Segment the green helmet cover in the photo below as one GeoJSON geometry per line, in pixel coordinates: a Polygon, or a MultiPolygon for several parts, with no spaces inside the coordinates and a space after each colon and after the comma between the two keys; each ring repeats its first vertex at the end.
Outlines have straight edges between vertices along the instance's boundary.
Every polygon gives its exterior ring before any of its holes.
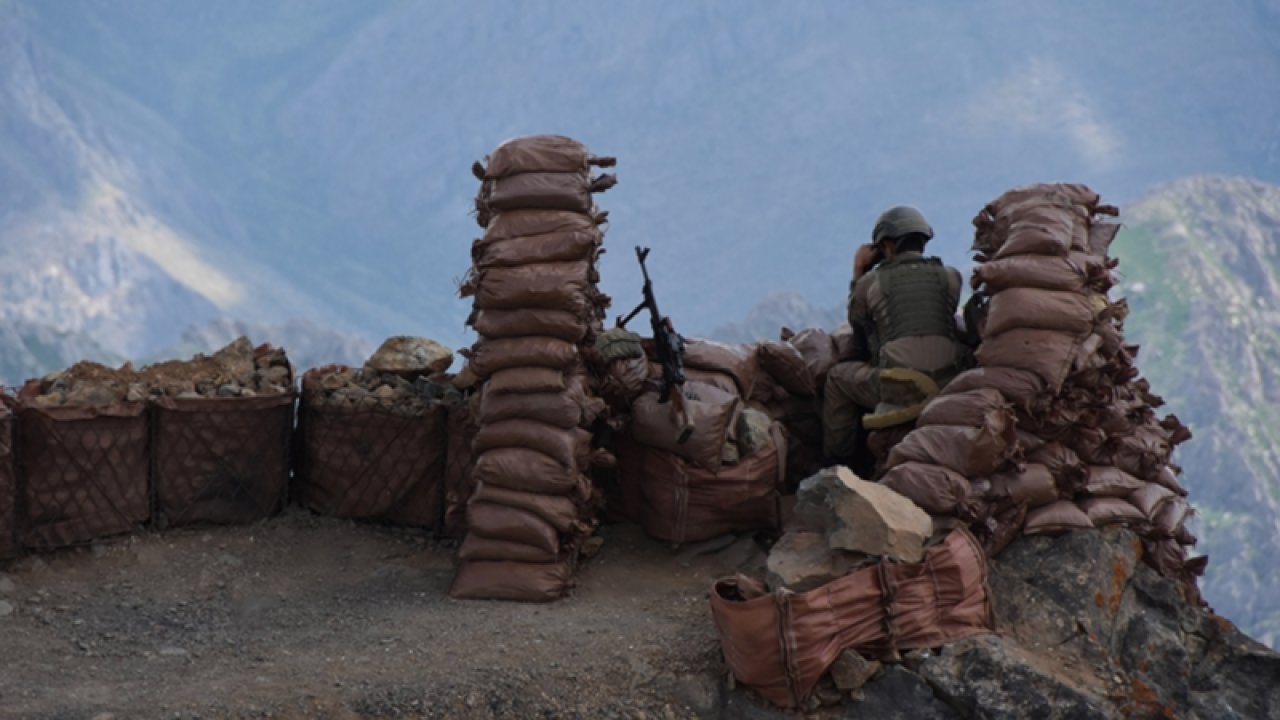
{"type": "Polygon", "coordinates": [[[873,229],[872,241],[877,244],[885,240],[890,240],[916,233],[922,234],[931,239],[934,233],[932,228],[920,211],[913,207],[907,206],[896,206],[885,211],[878,217],[873,229]]]}

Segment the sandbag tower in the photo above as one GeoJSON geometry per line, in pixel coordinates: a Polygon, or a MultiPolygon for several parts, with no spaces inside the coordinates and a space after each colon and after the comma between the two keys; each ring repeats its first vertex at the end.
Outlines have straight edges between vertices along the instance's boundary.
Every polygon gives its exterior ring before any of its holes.
{"type": "Polygon", "coordinates": [[[516,138],[503,143],[472,169],[482,185],[476,199],[476,218],[485,233],[472,244],[472,267],[459,293],[474,300],[468,323],[480,337],[466,355],[469,369],[481,380],[471,474],[475,489],[466,511],[467,529],[450,595],[458,598],[548,601],[562,597],[570,588],[582,544],[594,531],[599,503],[588,474],[592,455],[592,425],[606,406],[595,394],[586,361],[610,300],[597,289],[596,261],[601,252],[607,213],[597,210],[592,195],[615,185],[614,174],[592,175],[592,168],[614,166],[614,158],[591,155],[581,143],[563,136],[542,135],[516,138]]]}
{"type": "Polygon", "coordinates": [[[1189,596],[1199,599],[1194,578],[1204,571],[1206,557],[1188,557],[1197,540],[1185,525],[1192,513],[1170,458],[1173,448],[1191,435],[1174,414],[1159,419],[1155,410],[1164,404],[1134,366],[1138,348],[1123,339],[1127,302],[1108,297],[1117,263],[1107,252],[1120,226],[1106,219],[1119,213],[1085,185],[1041,184],[1011,190],[987,205],[974,221],[976,264],[971,283],[984,306],[976,368],[961,374],[924,408],[915,430],[891,452],[884,481],[932,513],[971,521],[993,555],[1019,534],[1053,533],[1119,524],[1131,527],[1143,537],[1146,561],[1165,575],[1180,579],[1189,596]]]}

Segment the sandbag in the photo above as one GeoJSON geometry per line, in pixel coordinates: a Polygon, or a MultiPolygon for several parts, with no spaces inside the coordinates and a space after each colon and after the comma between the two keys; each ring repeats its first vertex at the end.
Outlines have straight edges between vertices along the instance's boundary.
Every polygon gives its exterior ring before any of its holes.
{"type": "Polygon", "coordinates": [[[1045,466],[1061,488],[1075,490],[1082,488],[1087,476],[1087,468],[1075,452],[1059,442],[1050,442],[1026,453],[1027,462],[1045,466]]]}
{"type": "MultiPolygon", "coordinates": [[[[516,267],[498,267],[478,272],[473,281],[475,298],[474,307],[481,310],[494,310],[542,309],[564,311],[580,317],[588,317],[592,309],[592,295],[597,277],[589,261],[546,263],[516,267]]],[[[471,286],[465,284],[464,293],[471,286]]]]}
{"type": "Polygon", "coordinates": [[[890,451],[886,464],[889,469],[910,462],[939,465],[949,468],[967,477],[982,477],[992,474],[1006,461],[1015,448],[1016,436],[1012,423],[998,424],[982,428],[944,425],[936,425],[916,428],[890,451]]]}
{"type": "Polygon", "coordinates": [[[766,342],[760,344],[757,350],[759,364],[769,376],[790,393],[805,397],[811,397],[817,395],[816,383],[804,358],[794,346],[788,343],[776,342],[766,342]]]}
{"type": "Polygon", "coordinates": [[[722,450],[741,408],[741,401],[737,396],[705,384],[687,381],[681,391],[684,397],[684,411],[693,430],[684,443],[678,442],[684,429],[673,415],[672,403],[659,403],[656,391],[643,394],[633,404],[631,432],[633,438],[644,445],[676,454],[703,468],[714,471],[719,469],[722,463],[722,450]]]}
{"type": "Polygon", "coordinates": [[[1021,255],[1051,255],[1064,256],[1072,250],[1073,237],[1079,216],[1073,208],[1061,205],[1037,203],[1032,205],[1022,206],[1018,216],[1009,223],[1008,238],[995,253],[995,259],[1021,255]]]}
{"type": "Polygon", "coordinates": [[[564,465],[547,455],[536,450],[518,447],[493,449],[485,452],[476,459],[472,475],[475,482],[495,487],[554,495],[567,495],[573,493],[584,482],[581,473],[576,467],[564,465]]]}
{"type": "Polygon", "coordinates": [[[1073,254],[1067,256],[1020,255],[978,264],[974,267],[972,283],[977,287],[982,287],[987,294],[996,294],[1014,288],[1028,288],[1074,292],[1083,292],[1091,279],[1105,271],[1099,262],[1084,263],[1083,258],[1073,254]]]}
{"type": "Polygon", "coordinates": [[[557,559],[558,553],[522,543],[485,537],[474,533],[468,533],[459,547],[458,557],[462,562],[487,561],[516,561],[524,563],[550,563],[557,559]]]}
{"type": "Polygon", "coordinates": [[[1090,254],[1098,256],[1106,256],[1112,243],[1117,235],[1121,225],[1116,223],[1094,223],[1089,229],[1087,250],[1090,254]]]}
{"type": "Polygon", "coordinates": [[[532,264],[591,260],[595,258],[604,237],[598,230],[586,231],[551,233],[535,236],[524,236],[497,240],[477,239],[472,246],[472,258],[474,266],[481,271],[496,267],[514,267],[532,264]]]}
{"type": "Polygon", "coordinates": [[[1068,500],[1062,500],[1031,510],[1027,514],[1023,533],[1030,535],[1042,534],[1051,535],[1059,534],[1077,529],[1085,529],[1095,527],[1088,515],[1074,503],[1068,500]]]}
{"type": "Polygon", "coordinates": [[[1021,470],[1014,470],[995,474],[988,478],[990,485],[989,493],[992,498],[1009,500],[1018,504],[1024,504],[1030,508],[1036,508],[1056,502],[1061,494],[1054,477],[1046,466],[1033,463],[1023,466],[1021,470]]]}
{"type": "Polygon", "coordinates": [[[558,533],[569,534],[576,529],[586,528],[585,522],[580,525],[579,510],[574,498],[562,495],[550,495],[494,486],[479,481],[472,499],[473,504],[484,503],[518,509],[535,515],[553,527],[558,533]]]}
{"type": "Polygon", "coordinates": [[[629,408],[636,398],[644,391],[646,383],[650,375],[648,360],[644,357],[621,359],[610,362],[604,375],[600,378],[598,391],[601,397],[605,399],[615,408],[629,408]]]}
{"type": "Polygon", "coordinates": [[[926,404],[917,421],[917,426],[940,425],[957,425],[969,427],[985,427],[1012,424],[1013,420],[1011,407],[999,390],[994,388],[978,388],[968,392],[936,396],[926,404]]]}
{"type": "Polygon", "coordinates": [[[1129,501],[1139,508],[1148,519],[1154,522],[1163,505],[1174,498],[1179,498],[1176,494],[1160,485],[1153,483],[1147,483],[1128,496],[1129,501]]]}
{"type": "Polygon", "coordinates": [[[573,211],[536,209],[524,210],[517,209],[503,212],[492,217],[485,230],[482,240],[485,244],[511,239],[561,233],[586,233],[599,232],[598,218],[573,211]]]}
{"type": "Polygon", "coordinates": [[[932,515],[953,515],[963,517],[971,515],[974,511],[968,504],[971,485],[965,477],[942,466],[910,462],[891,468],[879,482],[913,501],[919,507],[932,515]]]}
{"type": "Polygon", "coordinates": [[[485,537],[530,545],[548,553],[557,553],[559,549],[559,541],[556,529],[537,515],[522,509],[489,503],[476,502],[474,497],[467,509],[468,535],[477,534],[485,537]]]}
{"type": "Polygon", "coordinates": [[[998,293],[990,301],[984,333],[986,339],[1019,328],[1049,330],[1080,336],[1088,334],[1094,324],[1095,308],[1088,296],[1074,292],[1019,288],[1011,288],[998,293]]]}
{"type": "Polygon", "coordinates": [[[534,421],[520,419],[504,421],[482,426],[476,435],[473,445],[473,452],[480,454],[500,448],[524,448],[541,452],[564,466],[582,468],[587,466],[589,459],[591,433],[577,428],[567,430],[534,421]]]}
{"type": "Polygon", "coordinates": [[[855,349],[854,331],[848,322],[843,322],[834,329],[830,334],[835,351],[836,359],[836,363],[853,360],[855,349]]]}
{"type": "Polygon", "coordinates": [[[588,326],[581,316],[575,313],[557,310],[521,309],[503,310],[478,310],[473,313],[468,323],[482,336],[489,338],[504,338],[528,336],[547,336],[573,343],[581,343],[587,334],[588,326]]]}
{"type": "Polygon", "coordinates": [[[499,394],[486,390],[481,395],[479,414],[481,424],[491,424],[505,420],[518,419],[532,420],[566,429],[579,426],[583,421],[581,406],[568,392],[550,393],[499,394]]]}
{"type": "Polygon", "coordinates": [[[492,374],[484,388],[485,392],[496,395],[530,393],[563,393],[567,389],[564,371],[542,367],[518,367],[497,371],[492,374]]]}
{"type": "Polygon", "coordinates": [[[593,205],[591,194],[592,180],[586,172],[531,172],[483,181],[480,202],[491,212],[524,209],[565,210],[588,214],[592,211],[593,205]]]}
{"type": "Polygon", "coordinates": [[[1006,332],[992,338],[985,338],[976,352],[977,361],[984,367],[1009,367],[1033,372],[1045,382],[1046,390],[1055,396],[1060,390],[1063,382],[1072,365],[1080,339],[1071,335],[1047,330],[1027,329],[1019,329],[1006,332]]]}
{"type": "Polygon", "coordinates": [[[1088,467],[1084,491],[1095,496],[1120,497],[1126,497],[1147,484],[1143,481],[1116,467],[1095,465],[1088,467]]]}
{"type": "MultiPolygon", "coordinates": [[[[722,372],[685,368],[684,372],[686,381],[700,383],[714,387],[728,394],[736,396],[740,395],[737,383],[731,376],[722,372]]],[[[662,377],[662,365],[655,363],[649,363],[649,376],[656,381],[660,381],[662,377]]]]}
{"type": "Polygon", "coordinates": [[[822,392],[828,371],[839,361],[839,353],[832,336],[824,330],[816,328],[808,328],[792,334],[785,330],[782,339],[796,348],[804,359],[814,380],[815,391],[822,392]]]}
{"type": "Polygon", "coordinates": [[[1187,490],[1179,483],[1175,469],[1165,464],[1156,475],[1153,481],[1163,486],[1177,494],[1184,497],[1188,495],[1187,490]]]}
{"type": "Polygon", "coordinates": [[[1045,382],[1032,372],[1008,367],[979,367],[966,370],[958,375],[941,389],[940,396],[946,396],[964,393],[983,388],[993,388],[1000,391],[1005,399],[1021,410],[1030,411],[1044,403],[1045,382]]]}
{"type": "Polygon", "coordinates": [[[500,178],[524,173],[547,172],[585,172],[591,164],[612,165],[612,158],[597,158],[589,153],[584,145],[579,141],[560,135],[543,134],[518,137],[506,140],[494,149],[486,159],[486,166],[483,174],[485,178],[500,178]]]}
{"type": "Polygon", "coordinates": [[[577,345],[552,337],[528,336],[511,338],[482,338],[474,345],[469,358],[469,366],[480,378],[485,378],[500,370],[523,367],[543,367],[561,369],[567,368],[579,358],[577,345]]]}
{"type": "Polygon", "coordinates": [[[451,597],[459,599],[484,599],[533,602],[549,602],[563,597],[572,587],[571,577],[573,568],[568,560],[549,563],[530,563],[511,561],[473,561],[460,563],[449,592],[451,597]]]}
{"type": "Polygon", "coordinates": [[[1179,496],[1174,496],[1161,504],[1154,518],[1152,518],[1153,528],[1159,535],[1166,537],[1175,537],[1178,531],[1191,516],[1194,511],[1186,499],[1179,496]]]}
{"type": "Polygon", "coordinates": [[[726,374],[734,379],[740,397],[749,397],[755,380],[757,368],[755,347],[750,345],[733,345],[702,339],[686,339],[684,364],[687,369],[717,372],[726,374]]]}
{"type": "Polygon", "coordinates": [[[1157,425],[1153,426],[1138,427],[1132,434],[1118,438],[1112,443],[1111,454],[1112,462],[1118,467],[1142,479],[1151,480],[1157,479],[1162,468],[1167,464],[1171,451],[1166,432],[1157,425]]]}
{"type": "Polygon", "coordinates": [[[1119,524],[1133,526],[1144,526],[1148,521],[1145,515],[1135,506],[1123,498],[1113,497],[1091,497],[1080,501],[1079,506],[1087,515],[1095,527],[1102,527],[1119,524]]]}

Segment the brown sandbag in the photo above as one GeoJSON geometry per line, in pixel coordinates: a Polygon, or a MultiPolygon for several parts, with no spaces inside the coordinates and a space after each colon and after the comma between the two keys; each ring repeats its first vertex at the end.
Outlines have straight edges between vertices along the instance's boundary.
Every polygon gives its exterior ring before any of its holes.
{"type": "Polygon", "coordinates": [[[1188,495],[1187,490],[1179,483],[1175,470],[1168,465],[1164,465],[1156,475],[1153,481],[1163,486],[1179,495],[1184,497],[1188,495]]]}
{"type": "Polygon", "coordinates": [[[1081,339],[1072,335],[1047,330],[1027,329],[1018,329],[1006,332],[994,337],[985,338],[976,352],[977,363],[985,367],[1009,367],[1033,372],[1045,382],[1047,390],[1054,395],[1058,393],[1075,357],[1081,339]]]}
{"type": "Polygon", "coordinates": [[[524,448],[541,452],[566,467],[585,468],[589,462],[591,433],[581,429],[563,429],[531,420],[515,419],[482,426],[476,435],[473,445],[473,451],[477,455],[501,448],[524,448]]]}
{"type": "Polygon", "coordinates": [[[599,380],[598,394],[616,408],[629,408],[636,398],[644,391],[646,382],[650,375],[648,359],[644,357],[637,357],[611,361],[605,373],[599,380]]]}
{"type": "Polygon", "coordinates": [[[1050,442],[1026,453],[1027,462],[1045,466],[1061,488],[1075,491],[1081,489],[1087,477],[1087,467],[1073,450],[1058,442],[1050,442]]]}
{"type": "Polygon", "coordinates": [[[581,343],[587,334],[588,326],[578,314],[564,311],[531,309],[511,309],[507,310],[476,310],[468,322],[480,335],[490,338],[504,338],[530,336],[547,336],[573,343],[581,343]]]}
{"type": "Polygon", "coordinates": [[[557,559],[558,553],[522,543],[485,537],[474,533],[468,533],[459,547],[458,557],[462,562],[485,561],[516,561],[524,563],[550,563],[557,559]]]}
{"type": "Polygon", "coordinates": [[[1126,497],[1147,484],[1143,481],[1118,468],[1110,466],[1095,466],[1088,466],[1084,491],[1095,496],[1118,497],[1126,497]]]}
{"type": "Polygon", "coordinates": [[[1133,526],[1142,526],[1148,523],[1146,516],[1135,506],[1123,498],[1113,497],[1091,497],[1080,501],[1079,505],[1096,528],[1119,524],[1133,526]]]}
{"type": "Polygon", "coordinates": [[[848,322],[843,322],[834,329],[830,334],[835,351],[837,363],[852,360],[854,355],[854,333],[851,326],[848,322]]]}
{"type": "Polygon", "coordinates": [[[582,518],[574,498],[562,495],[552,495],[492,486],[479,481],[472,502],[485,503],[514,508],[534,514],[555,528],[559,533],[568,535],[577,530],[587,529],[587,524],[582,518]]]}
{"type": "Polygon", "coordinates": [[[1153,520],[1153,528],[1156,532],[1165,537],[1175,537],[1179,530],[1194,513],[1193,509],[1184,497],[1174,496],[1161,504],[1153,520]]]}
{"type": "Polygon", "coordinates": [[[1129,501],[1139,508],[1148,519],[1154,522],[1164,504],[1179,496],[1162,486],[1154,483],[1146,483],[1128,497],[1129,501]]]}
{"type": "Polygon", "coordinates": [[[1116,439],[1111,450],[1111,458],[1115,465],[1140,478],[1150,480],[1156,480],[1168,461],[1172,450],[1165,431],[1157,425],[1146,425],[1138,427],[1132,434],[1116,439]]]}
{"type": "Polygon", "coordinates": [[[516,367],[493,372],[484,388],[485,392],[497,395],[531,393],[564,393],[567,388],[564,371],[542,367],[516,367]]]}
{"type": "MultiPolygon", "coordinates": [[[[700,383],[712,386],[728,394],[736,396],[740,394],[736,381],[730,375],[720,372],[694,369],[685,367],[684,372],[687,381],[700,383]]],[[[655,363],[649,363],[649,377],[656,381],[660,381],[662,377],[662,365],[655,363]]]]}
{"type": "Polygon", "coordinates": [[[917,426],[940,425],[957,425],[971,427],[999,426],[1003,424],[1012,424],[1013,420],[1011,407],[999,390],[994,388],[980,388],[961,393],[936,396],[926,404],[917,421],[917,426]]]}
{"type": "Polygon", "coordinates": [[[486,180],[482,185],[480,201],[490,212],[525,209],[565,210],[588,214],[592,211],[593,201],[591,194],[592,179],[586,172],[533,172],[486,180]]]}
{"type": "Polygon", "coordinates": [[[577,212],[562,210],[530,209],[526,210],[517,209],[507,211],[494,215],[486,227],[482,240],[485,244],[516,238],[539,236],[557,233],[586,233],[599,232],[598,218],[577,212]]]}
{"type": "Polygon", "coordinates": [[[1030,508],[1037,508],[1057,501],[1061,493],[1053,475],[1046,466],[1033,463],[1023,466],[1021,470],[1016,470],[994,474],[988,479],[990,484],[989,495],[994,498],[1007,499],[1018,504],[1023,504],[1030,508]]]}
{"type": "Polygon", "coordinates": [[[478,272],[470,284],[464,286],[464,293],[474,284],[474,307],[481,310],[505,310],[534,309],[557,310],[574,314],[579,317],[587,317],[592,310],[592,293],[597,277],[589,261],[546,263],[516,267],[498,267],[478,272]]]}
{"type": "Polygon", "coordinates": [[[531,172],[585,172],[593,162],[604,162],[593,157],[582,143],[571,138],[559,135],[544,134],[517,137],[504,141],[493,150],[486,159],[487,166],[483,174],[485,178],[499,178],[531,172]]]}
{"type": "Polygon", "coordinates": [[[553,495],[568,495],[576,493],[583,482],[583,476],[576,467],[565,466],[543,453],[527,448],[499,448],[483,452],[476,460],[472,476],[476,484],[483,483],[490,486],[553,495]]]}
{"type": "Polygon", "coordinates": [[[778,488],[783,481],[786,467],[785,441],[776,425],[770,445],[732,465],[725,465],[718,471],[711,471],[688,462],[672,453],[641,446],[631,448],[642,453],[640,458],[622,457],[619,462],[624,466],[635,463],[639,469],[639,474],[628,479],[640,481],[640,521],[650,537],[673,543],[697,542],[732,532],[780,528],[781,510],[778,488]]]}
{"type": "Polygon", "coordinates": [[[482,392],[479,410],[480,423],[487,424],[513,419],[522,419],[531,420],[566,429],[579,426],[582,421],[582,411],[580,405],[568,392],[555,393],[498,394],[491,392],[482,392]]]}
{"type": "Polygon", "coordinates": [[[755,346],[747,345],[733,345],[702,339],[691,338],[686,341],[684,363],[688,369],[723,373],[733,378],[736,385],[738,394],[742,397],[750,397],[757,369],[755,346]]]}
{"type": "Polygon", "coordinates": [[[1010,221],[1007,239],[994,254],[996,259],[1021,255],[1049,255],[1066,256],[1072,248],[1076,225],[1081,219],[1073,207],[1054,204],[1037,203],[1021,206],[1016,218],[1010,221]]]}
{"type": "Polygon", "coordinates": [[[973,508],[969,507],[970,484],[965,477],[942,466],[910,462],[890,469],[879,482],[911,500],[922,509],[932,515],[952,515],[964,517],[973,515],[973,508]]]}
{"type": "Polygon", "coordinates": [[[482,338],[474,345],[469,358],[469,366],[480,378],[485,378],[500,370],[521,367],[544,367],[558,369],[567,368],[579,358],[577,345],[552,337],[528,336],[511,338],[482,338]]]}
{"type": "Polygon", "coordinates": [[[983,477],[992,474],[1007,460],[1015,449],[1016,434],[1012,423],[997,423],[987,427],[977,428],[960,426],[938,425],[916,428],[890,451],[886,464],[890,469],[909,462],[939,465],[949,468],[967,477],[983,477]]]}
{"type": "Polygon", "coordinates": [[[927,549],[922,564],[881,563],[865,567],[808,592],[762,594],[747,577],[725,578],[712,584],[711,608],[724,656],[736,680],[753,689],[770,702],[784,708],[800,707],[838,656],[848,648],[877,659],[896,656],[899,650],[939,646],[963,638],[990,632],[993,625],[990,601],[986,591],[987,565],[983,550],[967,531],[957,528],[940,543],[927,549]]]}
{"type": "Polygon", "coordinates": [[[978,264],[974,267],[972,282],[976,287],[981,287],[989,294],[996,294],[1014,288],[1028,288],[1075,292],[1083,292],[1091,279],[1106,271],[1099,261],[1085,262],[1085,257],[1075,254],[1064,256],[1020,255],[978,264]]]}
{"type": "Polygon", "coordinates": [[[1074,503],[1068,500],[1062,500],[1031,510],[1027,514],[1023,533],[1029,535],[1043,534],[1050,535],[1059,534],[1077,529],[1085,529],[1094,527],[1088,515],[1074,503]]]}
{"type": "Polygon", "coordinates": [[[461,599],[483,599],[534,602],[549,602],[563,597],[572,587],[572,564],[566,560],[549,563],[530,563],[511,561],[472,561],[460,563],[449,592],[450,597],[461,599]]]}
{"type": "Polygon", "coordinates": [[[559,537],[555,528],[546,521],[531,512],[517,508],[494,504],[477,502],[474,496],[467,509],[468,535],[477,534],[485,537],[530,545],[550,553],[556,553],[560,550],[559,537]]]}
{"type": "Polygon", "coordinates": [[[6,560],[19,554],[17,518],[17,483],[14,462],[14,417],[7,403],[11,400],[0,391],[0,560],[6,560]]]}
{"type": "Polygon", "coordinates": [[[817,393],[821,393],[828,372],[839,360],[839,351],[831,335],[824,330],[816,328],[807,328],[793,334],[788,330],[784,330],[782,340],[790,344],[799,351],[809,369],[817,393]]]}
{"type": "Polygon", "coordinates": [[[478,239],[472,244],[472,258],[474,266],[481,271],[496,267],[514,267],[532,264],[591,260],[595,258],[604,237],[598,230],[585,231],[550,233],[544,235],[515,237],[498,240],[478,239]]]}
{"type": "Polygon", "coordinates": [[[805,397],[811,397],[817,394],[815,381],[804,358],[792,344],[772,341],[759,344],[757,351],[759,364],[769,376],[790,393],[805,397]]]}
{"type": "Polygon", "coordinates": [[[959,374],[940,391],[940,397],[963,393],[983,388],[993,388],[999,390],[1006,400],[1023,411],[1031,411],[1044,403],[1045,382],[1031,371],[1007,367],[979,367],[967,370],[959,374]]]}
{"type": "Polygon", "coordinates": [[[1121,225],[1116,223],[1095,223],[1089,228],[1088,239],[1088,252],[1093,255],[1100,256],[1106,256],[1112,243],[1117,235],[1121,225]]]}
{"type": "Polygon", "coordinates": [[[647,446],[673,453],[703,468],[713,471],[718,470],[722,463],[722,450],[741,409],[741,401],[739,397],[712,386],[694,382],[686,382],[681,391],[684,397],[684,410],[692,431],[683,444],[678,441],[685,430],[674,416],[671,402],[659,403],[658,392],[643,393],[633,404],[631,434],[634,439],[647,446]]]}
{"type": "Polygon", "coordinates": [[[1056,331],[1078,336],[1088,334],[1094,324],[1095,306],[1088,296],[1075,292],[1019,288],[1011,288],[995,294],[990,301],[983,338],[996,336],[1014,329],[1024,328],[1056,331]]]}

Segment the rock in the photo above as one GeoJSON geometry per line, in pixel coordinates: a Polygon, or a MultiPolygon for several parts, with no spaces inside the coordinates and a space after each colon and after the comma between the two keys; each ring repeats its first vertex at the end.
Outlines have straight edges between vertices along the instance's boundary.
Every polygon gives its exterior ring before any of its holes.
{"type": "Polygon", "coordinates": [[[990,635],[956,642],[951,652],[927,658],[921,666],[920,674],[946,704],[959,710],[963,716],[1013,720],[1023,718],[1118,718],[1122,715],[1109,700],[1076,686],[1061,676],[1048,673],[1024,651],[999,636],[990,635]]]}
{"type": "Polygon", "coordinates": [[[290,369],[286,366],[273,366],[256,371],[257,379],[260,384],[271,384],[280,386],[284,386],[290,384],[290,369]]]}
{"type": "Polygon", "coordinates": [[[35,406],[44,408],[62,406],[66,401],[66,396],[58,391],[37,396],[33,401],[35,406]]]}
{"type": "Polygon", "coordinates": [[[0,575],[0,594],[8,594],[16,592],[16,584],[11,578],[6,575],[0,575]]]}
{"type": "Polygon", "coordinates": [[[93,382],[80,382],[67,394],[65,404],[81,407],[100,407],[114,404],[122,398],[122,394],[106,384],[93,382]]]}
{"type": "Polygon", "coordinates": [[[842,691],[850,691],[862,688],[881,667],[881,663],[873,660],[868,660],[854,650],[850,649],[844,651],[831,667],[829,671],[835,686],[842,691]]]}
{"type": "Polygon", "coordinates": [[[720,683],[715,679],[709,677],[693,674],[686,674],[675,680],[672,694],[672,698],[691,710],[699,717],[707,717],[718,707],[720,699],[720,683]]]}
{"type": "Polygon", "coordinates": [[[390,399],[396,396],[396,390],[389,385],[381,385],[375,390],[373,395],[381,399],[390,399]]]}
{"type": "Polygon", "coordinates": [[[124,399],[128,402],[140,402],[146,399],[147,395],[145,387],[140,384],[135,383],[129,385],[124,399]]]}
{"type": "Polygon", "coordinates": [[[908,499],[886,487],[863,480],[846,467],[839,466],[825,469],[803,481],[798,489],[794,521],[802,529],[823,533],[832,549],[839,549],[886,557],[903,562],[916,563],[923,559],[925,541],[932,535],[931,517],[908,499]]]}
{"type": "Polygon", "coordinates": [[[0,600],[0,617],[10,616],[14,612],[15,608],[13,604],[7,601],[0,600]]]}
{"type": "Polygon", "coordinates": [[[922,677],[900,666],[888,665],[859,691],[862,699],[849,704],[847,718],[876,718],[880,720],[958,720],[962,716],[936,696],[922,677]]]}
{"type": "Polygon", "coordinates": [[[825,536],[815,532],[792,531],[785,534],[772,548],[767,559],[767,583],[771,590],[786,588],[794,592],[802,592],[813,589],[841,577],[868,560],[865,554],[831,549],[825,536]]]}
{"type": "Polygon", "coordinates": [[[453,362],[453,350],[431,339],[402,336],[395,336],[387,339],[364,365],[370,369],[404,375],[435,375],[445,372],[453,362]]]}
{"type": "Polygon", "coordinates": [[[241,394],[241,390],[239,386],[230,384],[226,384],[219,387],[216,393],[218,397],[237,397],[241,394]]]}

